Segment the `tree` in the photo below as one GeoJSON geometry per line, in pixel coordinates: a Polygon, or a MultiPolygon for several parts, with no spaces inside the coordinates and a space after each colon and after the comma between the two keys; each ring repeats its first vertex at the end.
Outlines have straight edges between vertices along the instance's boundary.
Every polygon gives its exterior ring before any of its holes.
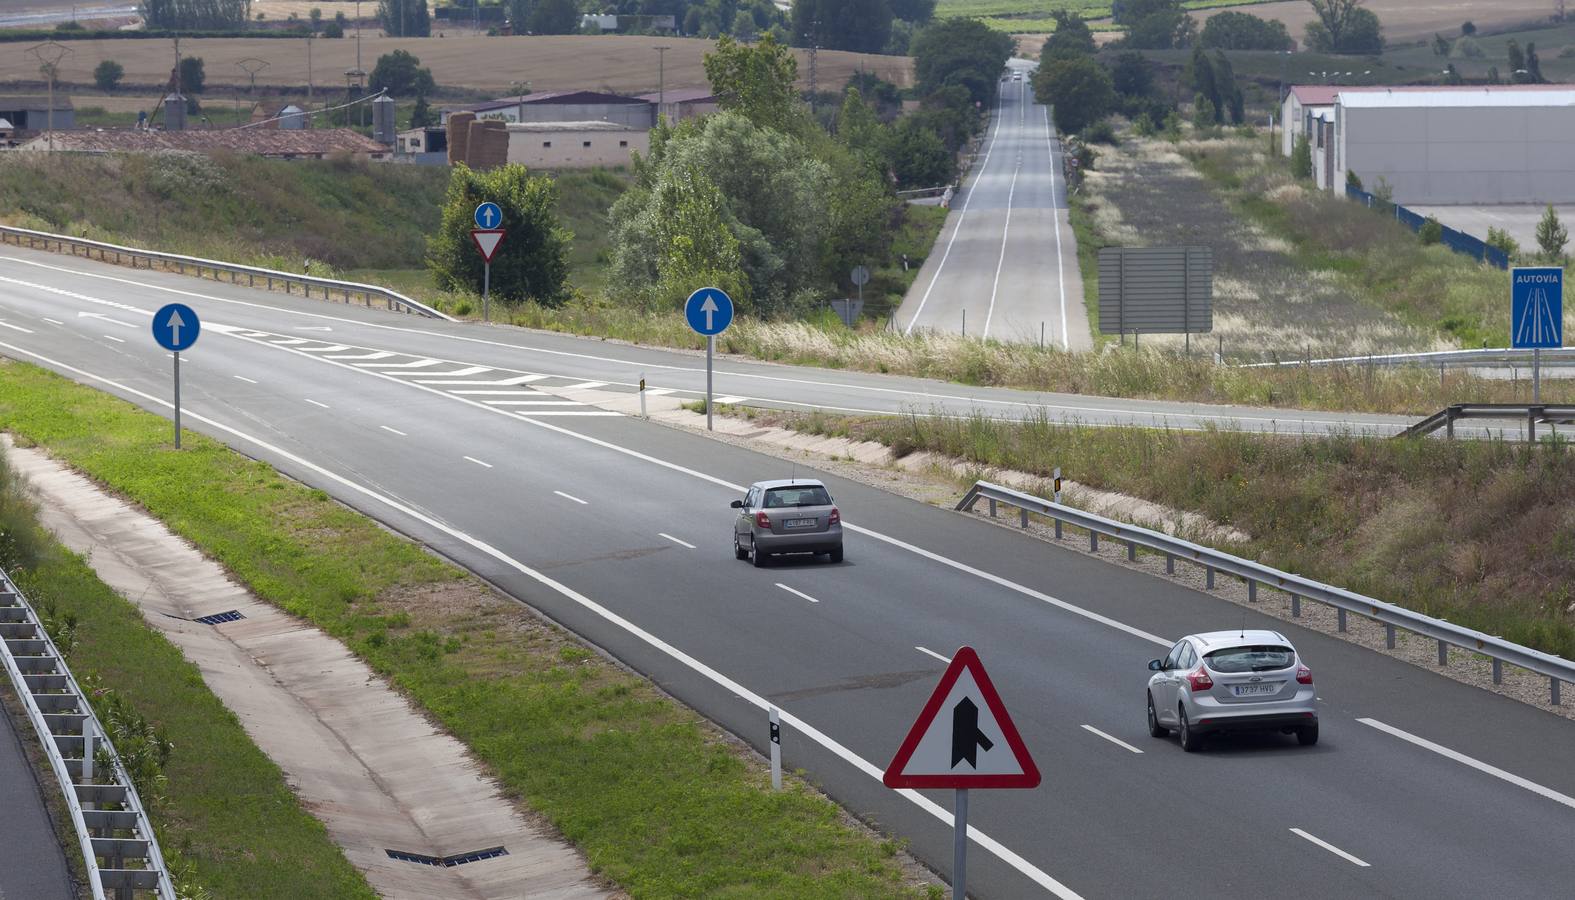
{"type": "Polygon", "coordinates": [[[864,52],[878,52],[885,47],[892,29],[893,14],[887,0],[793,0],[790,27],[796,45],[864,52]]]}
{"type": "Polygon", "coordinates": [[[1520,248],[1517,240],[1505,230],[1490,226],[1484,243],[1503,252],[1508,257],[1512,259],[1520,255],[1520,248]]]}
{"type": "Polygon", "coordinates": [[[835,124],[836,137],[847,147],[857,152],[875,149],[880,139],[881,124],[868,104],[864,102],[860,91],[854,87],[849,87],[845,90],[843,102],[837,113],[835,124]]]}
{"type": "Polygon", "coordinates": [[[1043,63],[1033,78],[1037,102],[1053,106],[1056,127],[1063,132],[1076,132],[1114,112],[1117,98],[1111,77],[1104,67],[1088,56],[1056,58],[1043,63]]]}
{"type": "Polygon", "coordinates": [[[915,25],[922,25],[928,23],[933,17],[936,4],[936,0],[888,0],[893,15],[896,19],[909,22],[915,25]]]}
{"type": "Polygon", "coordinates": [[[1303,134],[1298,134],[1294,142],[1291,160],[1291,166],[1293,177],[1303,180],[1311,180],[1313,176],[1313,166],[1310,140],[1304,132],[1303,134]]]}
{"type": "Polygon", "coordinates": [[[570,34],[578,32],[581,14],[576,0],[536,0],[532,5],[527,21],[529,31],[536,34],[570,34]]]}
{"type": "Polygon", "coordinates": [[[123,77],[125,69],[117,62],[107,59],[100,62],[95,68],[93,74],[95,86],[101,91],[110,92],[114,91],[123,77]]]}
{"type": "Polygon", "coordinates": [[[757,28],[754,16],[744,9],[739,9],[735,13],[730,31],[731,36],[738,41],[746,43],[753,40],[757,33],[757,28]]]}
{"type": "Polygon", "coordinates": [[[1362,0],[1308,0],[1318,18],[1306,26],[1307,49],[1320,52],[1344,54],[1375,54],[1382,51],[1383,45],[1380,22],[1376,14],[1360,5],[1362,0]]]}
{"type": "Polygon", "coordinates": [[[1095,52],[1096,46],[1092,33],[1086,22],[1079,16],[1065,10],[1058,10],[1053,13],[1055,24],[1055,30],[1046,41],[1041,52],[1041,60],[1047,60],[1059,57],[1091,55],[1095,52]]]}
{"type": "Polygon", "coordinates": [[[1525,83],[1526,74],[1526,64],[1525,57],[1518,42],[1512,38],[1508,42],[1506,48],[1510,78],[1513,83],[1525,83]]]}
{"type": "Polygon", "coordinates": [[[1125,97],[1146,97],[1155,91],[1154,65],[1142,54],[1135,52],[1126,52],[1118,56],[1112,71],[1113,86],[1117,92],[1125,97]]]}
{"type": "Polygon", "coordinates": [[[725,201],[716,185],[696,166],[686,166],[672,171],[658,183],[654,199],[655,240],[660,252],[657,264],[656,300],[669,308],[676,310],[695,289],[710,286],[720,287],[738,302],[743,303],[749,300],[749,284],[743,277],[739,242],[727,227],[725,201]]]}
{"type": "Polygon", "coordinates": [[[409,127],[414,128],[429,127],[436,124],[435,118],[432,114],[424,94],[418,94],[412,109],[409,127]]]}
{"type": "Polygon", "coordinates": [[[497,202],[503,213],[502,225],[509,233],[491,262],[490,293],[511,301],[533,300],[548,305],[559,305],[566,299],[567,255],[573,235],[561,226],[556,213],[557,189],[551,178],[530,175],[524,166],[509,164],[481,173],[458,163],[451,174],[438,232],[429,239],[427,264],[441,288],[482,292],[483,263],[470,238],[474,208],[483,201],[497,202]]]}
{"type": "Polygon", "coordinates": [[[1214,111],[1215,122],[1223,121],[1223,112],[1226,100],[1217,79],[1215,65],[1200,47],[1195,47],[1191,57],[1183,73],[1183,82],[1210,103],[1214,111]]]}
{"type": "Polygon", "coordinates": [[[178,69],[180,90],[186,94],[202,94],[205,89],[205,75],[204,60],[200,57],[182,57],[178,69]]]}
{"type": "Polygon", "coordinates": [[[217,31],[242,29],[246,24],[251,0],[144,0],[140,4],[141,15],[148,28],[182,31],[217,31]]]}
{"type": "Polygon", "coordinates": [[[1206,134],[1212,131],[1217,125],[1215,107],[1202,92],[1195,94],[1191,117],[1192,124],[1199,134],[1206,134]]]}
{"type": "Polygon", "coordinates": [[[1216,50],[1213,59],[1211,60],[1217,92],[1219,109],[1218,122],[1223,122],[1225,108],[1230,109],[1232,124],[1242,124],[1244,117],[1244,98],[1235,78],[1232,64],[1222,50],[1216,50]]]}
{"type": "Polygon", "coordinates": [[[786,47],[778,43],[772,35],[767,34],[753,47],[740,44],[727,35],[718,40],[715,51],[704,55],[704,70],[722,109],[735,110],[758,126],[787,131],[797,131],[806,120],[794,85],[797,77],[797,61],[786,47]]]}
{"type": "Polygon", "coordinates": [[[894,174],[901,188],[932,187],[949,183],[955,173],[955,156],[945,145],[938,134],[915,117],[907,116],[895,123],[888,137],[887,154],[894,174]]]}
{"type": "Polygon", "coordinates": [[[1142,17],[1129,26],[1123,45],[1135,49],[1166,49],[1181,48],[1194,43],[1196,25],[1194,20],[1179,10],[1169,10],[1156,12],[1142,17]]]}
{"type": "Polygon", "coordinates": [[[1444,84],[1451,86],[1458,86],[1464,84],[1464,79],[1452,62],[1446,66],[1444,73],[1444,84]]]}
{"type": "Polygon", "coordinates": [[[918,90],[921,96],[931,96],[945,87],[956,85],[965,88],[974,103],[994,103],[1000,73],[1015,50],[1015,42],[1010,36],[994,30],[979,20],[966,18],[951,18],[934,21],[916,35],[911,47],[918,90]]]}
{"type": "Polygon", "coordinates": [[[1207,20],[1199,37],[1199,45],[1209,49],[1282,51],[1292,49],[1295,45],[1283,22],[1276,20],[1265,20],[1250,14],[1232,11],[1226,11],[1217,14],[1207,20]]]}
{"type": "Polygon", "coordinates": [[[379,0],[378,17],[382,28],[387,35],[397,37],[423,37],[430,36],[430,15],[426,0],[379,0]]]}
{"type": "Polygon", "coordinates": [[[1549,262],[1559,262],[1563,260],[1564,250],[1569,238],[1568,230],[1562,224],[1553,206],[1549,203],[1536,229],[1536,237],[1543,256],[1549,262]]]}
{"type": "Polygon", "coordinates": [[[379,57],[370,76],[370,88],[373,92],[386,91],[393,96],[427,95],[435,89],[434,80],[430,69],[421,67],[419,59],[406,50],[396,50],[379,57]]]}
{"type": "Polygon", "coordinates": [[[1462,36],[1472,36],[1476,34],[1477,28],[1472,21],[1468,20],[1462,24],[1460,29],[1462,36]]]}
{"type": "Polygon", "coordinates": [[[1433,51],[1436,56],[1448,57],[1452,49],[1452,42],[1436,32],[1434,38],[1432,45],[1433,51]]]}
{"type": "Polygon", "coordinates": [[[1525,55],[1526,83],[1541,84],[1547,82],[1540,69],[1540,61],[1537,54],[1534,42],[1528,42],[1525,55]]]}

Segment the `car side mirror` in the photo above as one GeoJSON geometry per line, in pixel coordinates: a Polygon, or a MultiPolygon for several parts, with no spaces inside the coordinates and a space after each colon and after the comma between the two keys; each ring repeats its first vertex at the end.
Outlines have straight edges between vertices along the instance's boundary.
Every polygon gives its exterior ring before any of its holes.
{"type": "Polygon", "coordinates": [[[734,499],[730,504],[730,508],[739,509],[743,508],[744,504],[742,499],[734,499]]]}
{"type": "Polygon", "coordinates": [[[1148,669],[1151,671],[1163,671],[1163,662],[1159,659],[1151,659],[1148,664],[1148,669]]]}

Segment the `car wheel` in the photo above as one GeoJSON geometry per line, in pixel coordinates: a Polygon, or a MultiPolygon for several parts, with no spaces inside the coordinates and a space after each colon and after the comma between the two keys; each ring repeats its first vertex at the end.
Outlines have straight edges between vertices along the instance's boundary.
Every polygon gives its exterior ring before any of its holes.
{"type": "Polygon", "coordinates": [[[829,559],[831,563],[843,563],[844,555],[843,547],[839,546],[829,552],[829,559]]]}
{"type": "Polygon", "coordinates": [[[1297,736],[1299,743],[1303,746],[1312,746],[1317,744],[1319,735],[1319,729],[1317,724],[1303,727],[1297,730],[1297,736]]]}
{"type": "Polygon", "coordinates": [[[735,559],[740,560],[744,560],[749,557],[749,553],[739,542],[737,534],[735,533],[733,542],[734,544],[735,559]]]}
{"type": "Polygon", "coordinates": [[[765,566],[766,554],[761,551],[757,543],[752,542],[750,555],[754,566],[760,568],[765,566]]]}
{"type": "Polygon", "coordinates": [[[1183,750],[1187,752],[1195,752],[1201,748],[1203,736],[1190,726],[1184,706],[1178,705],[1178,736],[1183,750]]]}
{"type": "Polygon", "coordinates": [[[1158,722],[1157,715],[1152,696],[1150,693],[1147,697],[1147,721],[1149,734],[1153,737],[1158,738],[1162,738],[1166,736],[1169,730],[1158,722]]]}

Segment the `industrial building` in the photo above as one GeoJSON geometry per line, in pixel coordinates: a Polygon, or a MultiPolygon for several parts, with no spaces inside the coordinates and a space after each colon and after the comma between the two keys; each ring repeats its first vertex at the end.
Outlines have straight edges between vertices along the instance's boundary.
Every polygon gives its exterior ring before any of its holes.
{"type": "Polygon", "coordinates": [[[50,115],[51,103],[47,97],[37,96],[20,96],[16,97],[0,97],[0,118],[8,121],[16,132],[41,132],[51,127],[56,130],[70,130],[75,128],[74,108],[69,97],[57,96],[53,102],[53,119],[50,115]]]}
{"type": "Polygon", "coordinates": [[[655,125],[655,103],[646,99],[592,91],[551,91],[502,98],[479,104],[442,110],[441,121],[446,126],[451,115],[464,112],[473,113],[477,119],[491,119],[517,123],[605,121],[633,128],[649,128],[655,125]]]}
{"type": "Polygon", "coordinates": [[[710,88],[690,88],[686,89],[674,89],[640,95],[636,98],[654,104],[657,112],[669,123],[673,123],[714,113],[720,109],[719,100],[710,88]]]}
{"type": "Polygon", "coordinates": [[[499,120],[475,118],[474,113],[462,112],[449,117],[447,140],[448,162],[465,164],[475,169],[486,169],[509,163],[515,163],[538,169],[558,169],[630,166],[635,151],[648,152],[650,129],[630,127],[607,121],[510,123],[499,120]]]}

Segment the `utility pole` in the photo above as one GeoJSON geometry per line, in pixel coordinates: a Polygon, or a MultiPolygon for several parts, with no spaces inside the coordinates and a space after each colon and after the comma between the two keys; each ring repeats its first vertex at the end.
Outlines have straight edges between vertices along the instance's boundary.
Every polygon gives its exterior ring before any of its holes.
{"type": "Polygon", "coordinates": [[[658,45],[653,48],[659,53],[659,97],[654,124],[659,124],[665,107],[665,52],[671,49],[670,45],[658,45]]]}
{"type": "Polygon", "coordinates": [[[361,14],[360,12],[361,0],[356,0],[356,70],[362,69],[361,44],[361,14]]]}
{"type": "Polygon", "coordinates": [[[309,34],[305,37],[307,47],[308,67],[308,95],[307,100],[309,113],[313,98],[313,76],[312,53],[312,46],[313,36],[309,34]]]}
{"type": "Polygon", "coordinates": [[[53,137],[54,127],[54,90],[60,60],[74,51],[58,42],[51,40],[31,48],[27,52],[40,62],[41,71],[48,76],[48,109],[46,114],[47,122],[47,149],[52,153],[54,149],[53,137]]]}
{"type": "MultiPolygon", "coordinates": [[[[250,85],[247,92],[255,111],[255,82],[256,74],[270,64],[266,61],[258,58],[248,57],[238,61],[236,65],[248,74],[250,79],[250,85]]],[[[237,98],[237,124],[239,124],[239,106],[237,98]]]]}
{"type": "Polygon", "coordinates": [[[815,113],[818,89],[817,68],[818,40],[818,17],[811,22],[811,34],[807,35],[809,43],[808,53],[809,57],[810,96],[810,102],[812,117],[815,113]]]}

